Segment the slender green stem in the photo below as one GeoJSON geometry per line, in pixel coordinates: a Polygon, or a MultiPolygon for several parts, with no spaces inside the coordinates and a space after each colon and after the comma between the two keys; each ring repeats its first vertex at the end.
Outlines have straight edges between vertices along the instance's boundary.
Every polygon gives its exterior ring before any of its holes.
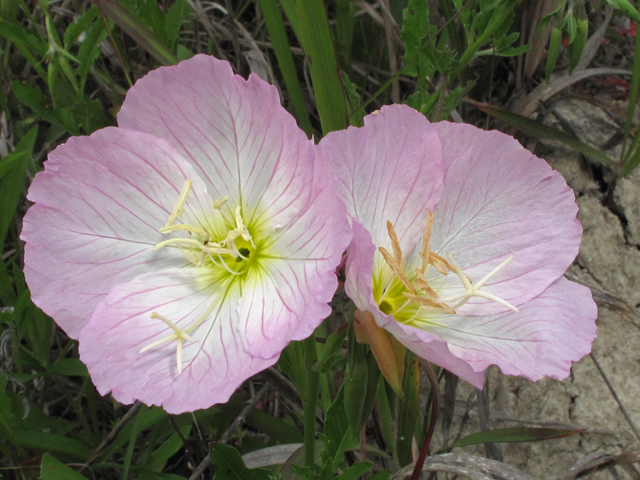
{"type": "Polygon", "coordinates": [[[305,132],[309,138],[313,135],[313,131],[298,78],[293,58],[287,36],[278,4],[276,0],[260,0],[260,5],[279,66],[293,105],[299,125],[305,132]]]}
{"type": "Polygon", "coordinates": [[[316,431],[315,414],[318,396],[319,384],[319,374],[312,369],[317,357],[315,342],[315,334],[304,340],[307,372],[307,397],[304,403],[304,450],[305,466],[313,467],[315,456],[315,441],[316,431]]]}
{"type": "Polygon", "coordinates": [[[494,34],[497,29],[501,27],[506,20],[513,11],[513,2],[509,2],[501,7],[501,11],[495,13],[486,29],[482,33],[478,39],[469,47],[466,50],[462,57],[460,58],[458,66],[450,73],[450,82],[452,82],[467,66],[477,52],[488,40],[494,34]]]}
{"type": "Polygon", "coordinates": [[[380,418],[381,430],[387,446],[392,456],[391,460],[392,464],[392,470],[395,471],[400,469],[400,464],[398,460],[396,445],[394,439],[390,406],[384,383],[385,381],[383,376],[379,376],[378,383],[378,411],[380,418]]]}
{"type": "Polygon", "coordinates": [[[633,68],[627,116],[625,128],[623,144],[621,156],[621,162],[623,166],[628,162],[634,148],[631,148],[627,151],[625,151],[629,134],[631,131],[632,123],[635,109],[638,98],[638,89],[640,85],[640,36],[636,36],[633,68]]]}
{"type": "MultiPolygon", "coordinates": [[[[320,393],[323,411],[325,415],[332,403],[331,391],[329,381],[329,376],[325,374],[319,374],[320,388],[320,393]]],[[[317,329],[325,339],[328,337],[327,321],[325,320],[317,329]]],[[[319,342],[316,342],[316,351],[318,358],[322,358],[325,345],[319,342]]]]}
{"type": "Polygon", "coordinates": [[[319,115],[324,135],[331,131],[344,129],[349,126],[347,108],[329,25],[324,6],[322,0],[294,0],[299,26],[300,42],[307,58],[319,115]]]}

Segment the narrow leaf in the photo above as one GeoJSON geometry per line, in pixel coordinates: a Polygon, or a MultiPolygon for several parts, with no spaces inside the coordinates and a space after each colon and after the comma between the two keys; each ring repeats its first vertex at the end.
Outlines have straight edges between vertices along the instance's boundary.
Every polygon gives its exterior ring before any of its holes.
{"type": "Polygon", "coordinates": [[[220,443],[217,443],[212,446],[211,457],[211,461],[217,468],[214,480],[270,480],[272,474],[270,470],[261,468],[253,469],[246,468],[241,456],[237,450],[233,448],[220,443]]]}
{"type": "Polygon", "coordinates": [[[43,457],[41,465],[41,474],[39,478],[42,480],[88,480],[86,477],[78,473],[55,458],[50,455],[46,454],[43,457]]]}
{"type": "Polygon", "coordinates": [[[488,104],[474,103],[475,106],[489,115],[493,116],[533,137],[542,139],[543,138],[558,141],[576,150],[596,162],[608,165],[614,165],[614,161],[605,154],[599,150],[583,143],[562,132],[520,115],[493,106],[488,104]]]}
{"type": "Polygon", "coordinates": [[[106,16],[112,20],[126,33],[139,44],[142,49],[146,51],[162,65],[174,65],[178,63],[177,57],[146,27],[127,11],[115,0],[93,0],[106,16]]]}
{"type": "Polygon", "coordinates": [[[324,135],[331,131],[344,129],[349,126],[348,114],[329,26],[322,0],[294,0],[299,26],[300,41],[307,57],[319,114],[324,135]]]}
{"type": "Polygon", "coordinates": [[[509,443],[532,442],[561,438],[571,436],[586,431],[583,429],[578,430],[566,429],[538,428],[508,428],[493,430],[471,434],[456,441],[436,453],[443,453],[449,451],[454,448],[458,447],[488,443],[509,443]]]}
{"type": "Polygon", "coordinates": [[[285,84],[293,105],[299,125],[310,139],[313,132],[306,106],[295,67],[281,13],[276,0],[260,0],[260,5],[279,66],[282,73],[285,84]]]}

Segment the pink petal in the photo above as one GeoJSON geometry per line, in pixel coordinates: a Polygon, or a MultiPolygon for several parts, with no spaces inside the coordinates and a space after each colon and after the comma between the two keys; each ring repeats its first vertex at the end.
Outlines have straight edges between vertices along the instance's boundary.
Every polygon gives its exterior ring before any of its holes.
{"type": "Polygon", "coordinates": [[[333,157],[338,194],[345,203],[350,216],[357,220],[370,232],[375,246],[390,246],[386,225],[388,220],[393,223],[403,250],[407,254],[422,234],[427,213],[435,207],[442,193],[441,150],[439,140],[433,128],[422,114],[407,106],[394,105],[382,107],[380,111],[365,117],[365,126],[330,133],[320,142],[320,147],[333,157]]]}
{"type": "Polygon", "coordinates": [[[591,351],[591,344],[596,335],[596,324],[597,310],[589,289],[561,277],[537,297],[520,307],[520,313],[507,312],[487,317],[451,315],[432,316],[425,320],[430,323],[425,327],[429,333],[446,342],[452,354],[468,363],[475,371],[480,372],[495,363],[505,374],[523,376],[535,381],[547,376],[560,380],[568,376],[572,362],[577,361],[591,351]]]}
{"type": "Polygon", "coordinates": [[[192,164],[204,179],[210,194],[215,198],[230,196],[232,209],[241,204],[245,221],[265,214],[276,226],[285,224],[304,207],[310,191],[314,154],[313,144],[298,127],[293,117],[281,106],[277,90],[252,73],[247,81],[233,73],[229,63],[204,55],[198,55],[173,67],[164,67],[151,72],[137,82],[129,91],[118,117],[120,127],[151,133],[172,143],[192,164]]]}
{"type": "Polygon", "coordinates": [[[44,171],[35,176],[27,198],[35,203],[25,215],[21,239],[26,240],[25,255],[25,274],[34,302],[56,321],[72,338],[76,338],[97,305],[114,285],[128,281],[144,273],[184,265],[185,260],[179,249],[166,248],[153,252],[152,247],[167,237],[158,232],[171,213],[186,179],[193,180],[192,194],[185,213],[186,217],[195,215],[191,208],[205,212],[210,208],[211,200],[194,170],[169,143],[146,134],[108,127],[88,137],[71,138],[68,142],[51,152],[44,171]]]}
{"type": "Polygon", "coordinates": [[[153,274],[143,275],[128,283],[116,286],[105,300],[99,304],[90,321],[80,334],[80,357],[86,365],[99,392],[104,395],[111,392],[116,400],[129,404],[139,400],[146,404],[162,405],[169,413],[175,414],[207,407],[227,400],[243,381],[277,362],[278,354],[270,358],[258,358],[245,351],[241,335],[237,330],[240,295],[240,282],[229,283],[227,275],[221,280],[209,280],[204,287],[196,269],[173,269],[153,274]],[[186,329],[209,311],[208,319],[191,333],[193,342],[185,341],[183,349],[182,373],[178,374],[176,359],[176,340],[140,354],[142,348],[173,333],[172,329],[157,318],[150,318],[153,311],[168,318],[181,328],[186,329]]]}
{"type": "MultiPolygon", "coordinates": [[[[576,218],[577,210],[573,192],[568,188],[564,179],[543,160],[533,155],[511,137],[496,131],[487,132],[469,125],[441,122],[434,125],[442,142],[444,177],[444,193],[434,213],[434,225],[431,240],[431,249],[443,256],[450,252],[472,280],[477,282],[511,254],[514,260],[488,282],[484,290],[500,297],[517,306],[537,296],[566,271],[578,253],[582,228],[576,218]]],[[[507,308],[484,299],[474,298],[457,311],[462,314],[481,315],[504,312],[507,308]]],[[[448,275],[444,288],[438,292],[442,298],[462,292],[461,283],[455,275],[448,275]]]]}
{"type": "MultiPolygon", "coordinates": [[[[480,370],[475,370],[472,365],[454,354],[450,346],[436,336],[426,331],[415,328],[394,321],[386,323],[385,329],[391,333],[394,337],[419,357],[443,368],[451,372],[476,387],[482,389],[484,385],[484,369],[480,370]]],[[[375,318],[382,316],[387,317],[379,310],[373,314],[375,318]]]]}
{"type": "Polygon", "coordinates": [[[344,205],[336,196],[330,170],[319,167],[311,197],[305,210],[289,223],[271,234],[264,246],[265,258],[260,258],[259,269],[249,271],[248,283],[255,282],[261,286],[244,292],[240,308],[240,330],[243,334],[247,349],[255,355],[270,357],[282,348],[279,344],[293,340],[300,340],[309,336],[322,320],[330,315],[332,309],[327,305],[332,299],[338,285],[335,271],[351,238],[351,230],[348,224],[344,205]]]}
{"type": "Polygon", "coordinates": [[[394,317],[381,312],[374,300],[372,289],[372,275],[374,254],[376,250],[366,229],[356,221],[353,221],[353,239],[348,251],[345,288],[346,292],[360,310],[371,312],[378,326],[384,328],[418,356],[444,368],[454,373],[475,386],[482,388],[484,381],[484,374],[473,370],[470,365],[451,353],[446,343],[432,333],[399,323],[394,317]]]}

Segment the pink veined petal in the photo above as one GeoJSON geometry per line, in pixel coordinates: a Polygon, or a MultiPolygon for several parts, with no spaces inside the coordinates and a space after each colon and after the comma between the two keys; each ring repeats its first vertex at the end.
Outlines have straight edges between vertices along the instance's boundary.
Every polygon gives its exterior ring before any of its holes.
{"type": "Polygon", "coordinates": [[[596,335],[596,324],[597,310],[589,289],[561,277],[537,297],[520,307],[520,313],[508,312],[486,317],[454,315],[433,316],[425,320],[431,323],[426,327],[427,331],[446,343],[452,354],[469,364],[475,371],[480,372],[495,363],[505,374],[523,376],[534,381],[546,376],[561,380],[568,376],[572,362],[577,361],[590,352],[592,342],[596,335]]]}
{"type": "Polygon", "coordinates": [[[314,190],[305,209],[287,225],[271,233],[264,247],[269,253],[259,260],[259,268],[248,273],[247,283],[255,283],[256,287],[244,292],[240,308],[240,329],[248,351],[254,354],[269,357],[281,349],[280,345],[291,340],[300,340],[308,337],[324,318],[331,314],[329,305],[338,285],[335,271],[351,238],[351,231],[347,219],[345,207],[336,196],[330,170],[318,162],[316,166],[316,176],[314,190]]]}
{"type": "Polygon", "coordinates": [[[90,321],[80,334],[80,358],[87,366],[98,391],[104,395],[111,392],[116,400],[128,404],[139,400],[146,404],[162,405],[169,413],[175,414],[208,407],[214,404],[226,402],[243,381],[276,362],[280,352],[269,358],[258,358],[246,352],[237,328],[240,297],[239,282],[211,281],[205,286],[195,273],[195,269],[173,269],[154,274],[143,275],[128,283],[116,286],[105,300],[99,304],[90,321]],[[173,330],[159,319],[150,317],[154,311],[175,323],[179,328],[186,329],[209,311],[209,318],[189,334],[193,341],[184,341],[182,357],[182,373],[178,374],[176,358],[177,341],[173,341],[140,354],[142,348],[172,334],[173,330]]]}
{"type": "Polygon", "coordinates": [[[376,247],[384,246],[390,250],[390,242],[387,230],[387,220],[394,224],[403,252],[408,253],[422,233],[427,213],[435,208],[442,193],[441,147],[438,137],[432,126],[424,116],[410,107],[402,105],[391,105],[365,117],[365,125],[361,128],[350,127],[346,130],[329,133],[320,143],[320,148],[332,155],[338,194],[345,203],[350,216],[358,220],[370,233],[376,247]]]}
{"type": "Polygon", "coordinates": [[[105,128],[88,137],[73,138],[49,154],[44,171],[35,176],[27,198],[35,203],[25,215],[21,238],[25,241],[25,274],[34,302],[56,321],[72,338],[76,338],[98,304],[114,285],[128,281],[144,273],[184,265],[185,260],[179,249],[165,248],[154,252],[151,247],[167,238],[158,232],[171,213],[186,179],[193,180],[192,194],[186,208],[184,219],[196,215],[192,209],[206,212],[211,200],[194,170],[169,143],[147,134],[115,128],[105,128]]]}
{"type": "Polygon", "coordinates": [[[374,300],[371,286],[374,254],[376,250],[366,229],[356,221],[353,221],[353,240],[349,247],[346,271],[347,276],[345,284],[346,292],[360,310],[372,312],[377,325],[385,329],[394,336],[404,345],[423,359],[440,366],[454,373],[475,386],[482,388],[484,381],[484,372],[477,372],[467,363],[451,353],[446,343],[433,334],[426,331],[398,323],[393,317],[380,311],[374,300]]]}
{"type": "MultiPolygon", "coordinates": [[[[525,149],[514,138],[495,131],[488,132],[469,125],[442,122],[433,124],[442,142],[444,177],[444,189],[442,197],[434,213],[434,224],[431,239],[431,250],[444,256],[450,252],[471,279],[476,283],[512,254],[514,260],[489,280],[483,290],[518,306],[537,296],[566,271],[578,253],[582,228],[576,218],[577,208],[573,194],[560,174],[554,172],[548,164],[525,149]]],[[[476,297],[457,310],[459,314],[480,315],[492,314],[507,310],[503,305],[476,297]]],[[[462,292],[461,281],[451,273],[439,293],[442,298],[462,292]]],[[[434,269],[430,269],[433,277],[439,276],[434,269]]]]}
{"type": "Polygon", "coordinates": [[[345,284],[345,291],[359,310],[373,312],[373,308],[378,309],[373,297],[372,284],[372,276],[374,261],[374,256],[377,250],[371,238],[371,234],[357,220],[353,220],[352,225],[353,237],[347,251],[348,252],[345,270],[346,277],[345,284]]]}
{"type": "MultiPolygon", "coordinates": [[[[429,362],[444,368],[454,374],[476,387],[482,389],[484,385],[484,370],[474,370],[471,364],[452,353],[450,346],[436,336],[428,332],[401,324],[396,321],[386,322],[385,329],[406,347],[413,352],[419,357],[429,362]]],[[[374,313],[374,317],[378,323],[379,321],[378,317],[387,317],[383,313],[376,309],[374,313]]]]}
{"type": "Polygon", "coordinates": [[[197,55],[175,66],[162,68],[151,72],[137,82],[129,91],[118,116],[119,127],[147,132],[169,141],[188,159],[205,180],[209,193],[216,198],[229,195],[232,211],[238,205],[242,206],[245,222],[250,223],[253,216],[267,215],[276,227],[288,223],[306,203],[313,174],[314,145],[298,127],[293,117],[281,106],[277,90],[252,73],[247,81],[233,73],[230,64],[210,56],[197,55]]]}

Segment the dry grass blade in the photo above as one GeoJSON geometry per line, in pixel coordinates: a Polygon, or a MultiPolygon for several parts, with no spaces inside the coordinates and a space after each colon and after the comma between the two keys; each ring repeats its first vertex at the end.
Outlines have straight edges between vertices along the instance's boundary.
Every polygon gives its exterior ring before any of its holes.
{"type": "Polygon", "coordinates": [[[112,430],[104,441],[98,446],[94,452],[85,463],[83,467],[88,466],[95,461],[95,460],[100,454],[116,437],[127,424],[137,413],[143,405],[141,402],[137,401],[127,412],[112,430]]]}
{"type": "Polygon", "coordinates": [[[618,404],[620,409],[635,435],[640,441],[640,433],[637,428],[620,397],[608,378],[597,359],[596,358],[593,353],[589,353],[592,360],[606,384],[614,398],[618,404]]]}
{"type": "Polygon", "coordinates": [[[291,444],[279,445],[251,452],[242,456],[246,467],[251,469],[273,465],[283,464],[298,450],[305,445],[301,443],[291,444]]]}
{"type": "Polygon", "coordinates": [[[565,277],[572,281],[579,283],[587,287],[591,290],[594,299],[597,303],[605,305],[613,309],[622,314],[622,316],[634,326],[640,329],[640,316],[635,308],[621,298],[605,290],[598,286],[584,280],[577,276],[570,273],[565,273],[565,277]]]}
{"type": "MultiPolygon", "coordinates": [[[[436,455],[427,459],[423,467],[423,471],[437,472],[438,471],[454,473],[459,475],[463,475],[472,479],[493,480],[493,475],[512,480],[534,480],[532,477],[516,468],[503,463],[485,458],[464,453],[450,453],[446,454],[436,455]]],[[[406,480],[410,476],[415,464],[410,464],[391,478],[394,480],[406,480]]]]}
{"type": "Polygon", "coordinates": [[[562,477],[558,480],[574,480],[579,476],[591,474],[598,470],[617,465],[623,468],[632,480],[640,480],[640,475],[632,464],[640,462],[640,449],[634,449],[623,452],[619,455],[610,454],[598,452],[594,452],[588,455],[576,463],[565,476],[562,477]]]}
{"type": "Polygon", "coordinates": [[[593,68],[584,70],[578,72],[574,71],[573,75],[565,75],[547,84],[543,82],[531,92],[516,103],[512,112],[525,117],[529,117],[537,110],[539,103],[547,101],[554,96],[574,84],[591,77],[598,76],[618,75],[631,76],[632,72],[628,70],[611,68],[593,68]]]}
{"type": "MultiPolygon", "coordinates": [[[[224,444],[229,441],[235,432],[245,420],[247,416],[255,406],[266,394],[270,387],[267,383],[261,389],[251,400],[251,401],[236,418],[223,434],[220,439],[219,442],[224,444]]],[[[211,463],[211,457],[209,453],[201,462],[189,478],[189,480],[197,480],[199,476],[203,474],[206,469],[211,463]]]]}

